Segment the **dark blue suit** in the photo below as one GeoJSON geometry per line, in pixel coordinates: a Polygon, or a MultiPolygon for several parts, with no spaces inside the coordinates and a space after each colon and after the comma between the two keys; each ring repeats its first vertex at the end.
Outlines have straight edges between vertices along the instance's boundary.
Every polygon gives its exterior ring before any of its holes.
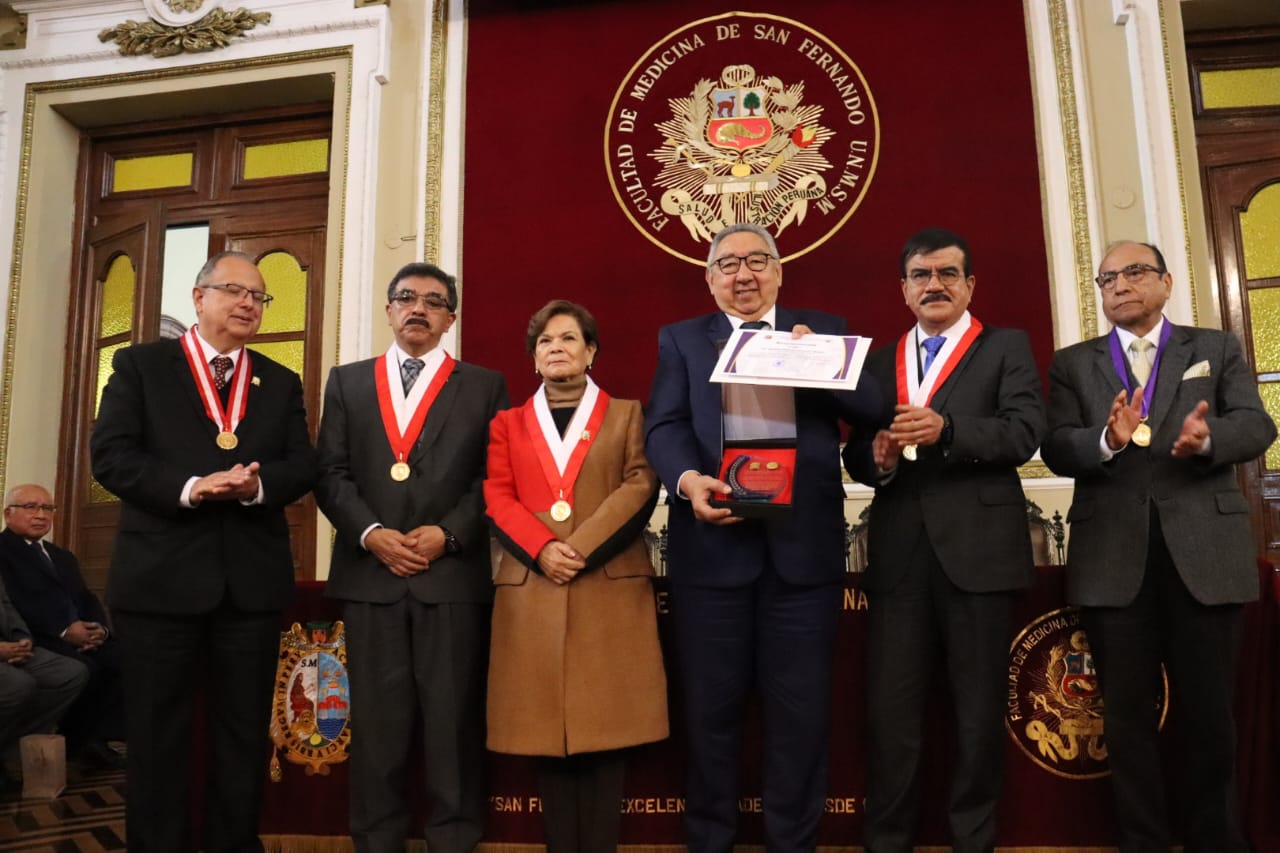
{"type": "MultiPolygon", "coordinates": [[[[753,684],[759,688],[766,722],[764,816],[770,851],[813,850],[826,784],[830,668],[845,564],[843,493],[839,461],[839,419],[874,418],[881,401],[873,381],[862,382],[855,394],[803,389],[795,391],[797,451],[792,510],[781,518],[719,526],[697,521],[688,500],[675,496],[679,477],[688,470],[716,474],[721,458],[722,417],[721,386],[708,380],[731,326],[726,314],[718,313],[664,327],[659,334],[659,359],[646,420],[646,455],[672,496],[669,520],[669,572],[682,671],[690,752],[685,821],[689,849],[695,853],[730,850],[736,830],[740,728],[747,695],[753,684]]],[[[800,323],[824,334],[844,334],[844,320],[824,313],[776,309],[777,329],[785,331],[800,323]]]]}

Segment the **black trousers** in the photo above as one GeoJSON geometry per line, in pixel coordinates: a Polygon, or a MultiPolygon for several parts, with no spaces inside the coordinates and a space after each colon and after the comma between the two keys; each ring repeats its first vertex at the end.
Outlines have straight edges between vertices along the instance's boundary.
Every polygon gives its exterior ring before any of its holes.
{"type": "Polygon", "coordinates": [[[1170,834],[1158,738],[1158,701],[1162,689],[1160,665],[1167,667],[1173,713],[1178,717],[1185,774],[1178,787],[1185,853],[1232,853],[1249,850],[1240,829],[1236,780],[1236,737],[1233,704],[1242,624],[1242,605],[1203,606],[1188,592],[1166,548],[1158,516],[1152,508],[1147,566],[1137,599],[1125,607],[1086,607],[1081,612],[1103,695],[1105,736],[1122,853],[1143,853],[1169,850],[1170,834]]]}
{"type": "Polygon", "coordinates": [[[764,721],[763,802],[767,848],[770,853],[812,853],[828,784],[829,702],[836,627],[841,603],[841,584],[799,586],[785,583],[770,565],[753,584],[728,589],[677,585],[670,596],[678,640],[689,749],[684,822],[689,853],[727,853],[732,849],[738,821],[738,785],[743,719],[750,690],[759,692],[764,721]]]}
{"type": "Polygon", "coordinates": [[[543,809],[543,821],[548,853],[616,853],[625,769],[625,750],[612,750],[561,757],[541,757],[536,760],[538,783],[543,809]]]}
{"type": "Polygon", "coordinates": [[[483,777],[485,718],[484,696],[490,605],[477,603],[426,604],[408,596],[393,604],[344,603],[351,696],[351,717],[360,734],[351,741],[350,826],[356,853],[403,853],[409,830],[410,809],[406,800],[407,774],[418,763],[410,754],[415,726],[420,726],[425,754],[422,763],[429,813],[423,834],[431,853],[465,853],[474,849],[481,839],[487,803],[483,777]]]}
{"type": "Polygon", "coordinates": [[[891,589],[869,593],[867,680],[868,765],[864,842],[869,853],[910,853],[919,823],[925,713],[940,677],[945,673],[955,709],[957,751],[947,811],[954,853],[977,853],[994,850],[996,806],[1000,789],[1005,739],[1003,721],[1013,594],[1008,592],[970,593],[955,586],[944,572],[928,539],[920,536],[902,580],[891,589]]]}
{"type": "Polygon", "coordinates": [[[173,615],[113,610],[113,622],[122,652],[126,697],[128,748],[126,779],[128,790],[126,812],[128,849],[133,853],[184,853],[201,849],[207,853],[262,853],[258,832],[263,784],[267,774],[270,708],[279,646],[280,616],[278,612],[243,612],[226,602],[210,613],[173,615]],[[206,789],[202,845],[193,841],[189,817],[192,724],[197,686],[202,685],[206,720],[206,789]]]}

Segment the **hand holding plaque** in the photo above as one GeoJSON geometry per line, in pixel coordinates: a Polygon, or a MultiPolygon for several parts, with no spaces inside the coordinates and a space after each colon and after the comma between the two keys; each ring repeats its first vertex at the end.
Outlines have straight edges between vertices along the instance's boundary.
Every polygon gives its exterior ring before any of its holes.
{"type": "Polygon", "coordinates": [[[747,442],[726,445],[722,458],[720,477],[731,489],[730,494],[713,496],[712,505],[730,508],[737,517],[771,517],[790,510],[791,506],[796,458],[795,442],[747,442]]]}

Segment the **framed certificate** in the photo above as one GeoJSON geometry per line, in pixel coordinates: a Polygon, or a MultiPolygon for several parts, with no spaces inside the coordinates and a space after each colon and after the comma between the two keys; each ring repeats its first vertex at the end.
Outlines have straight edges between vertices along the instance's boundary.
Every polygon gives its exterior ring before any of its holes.
{"type": "Polygon", "coordinates": [[[851,335],[807,334],[795,339],[789,331],[739,328],[729,339],[711,375],[712,382],[849,390],[855,389],[871,343],[871,338],[851,335]]]}

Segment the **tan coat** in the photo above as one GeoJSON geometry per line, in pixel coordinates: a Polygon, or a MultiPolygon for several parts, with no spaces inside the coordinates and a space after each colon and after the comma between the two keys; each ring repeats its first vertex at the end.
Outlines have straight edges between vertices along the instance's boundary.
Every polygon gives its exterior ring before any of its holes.
{"type": "Polygon", "coordinates": [[[554,756],[613,749],[660,740],[668,735],[666,682],[658,638],[650,559],[639,533],[650,518],[657,487],[656,476],[643,457],[643,414],[636,401],[610,400],[606,415],[587,454],[573,490],[573,516],[556,523],[547,512],[555,498],[539,464],[525,418],[525,407],[501,412],[492,423],[485,497],[488,511],[504,549],[497,575],[488,688],[488,747],[496,752],[554,756]],[[557,585],[530,568],[544,544],[559,537],[586,556],[588,568],[566,585],[557,585]]]}

